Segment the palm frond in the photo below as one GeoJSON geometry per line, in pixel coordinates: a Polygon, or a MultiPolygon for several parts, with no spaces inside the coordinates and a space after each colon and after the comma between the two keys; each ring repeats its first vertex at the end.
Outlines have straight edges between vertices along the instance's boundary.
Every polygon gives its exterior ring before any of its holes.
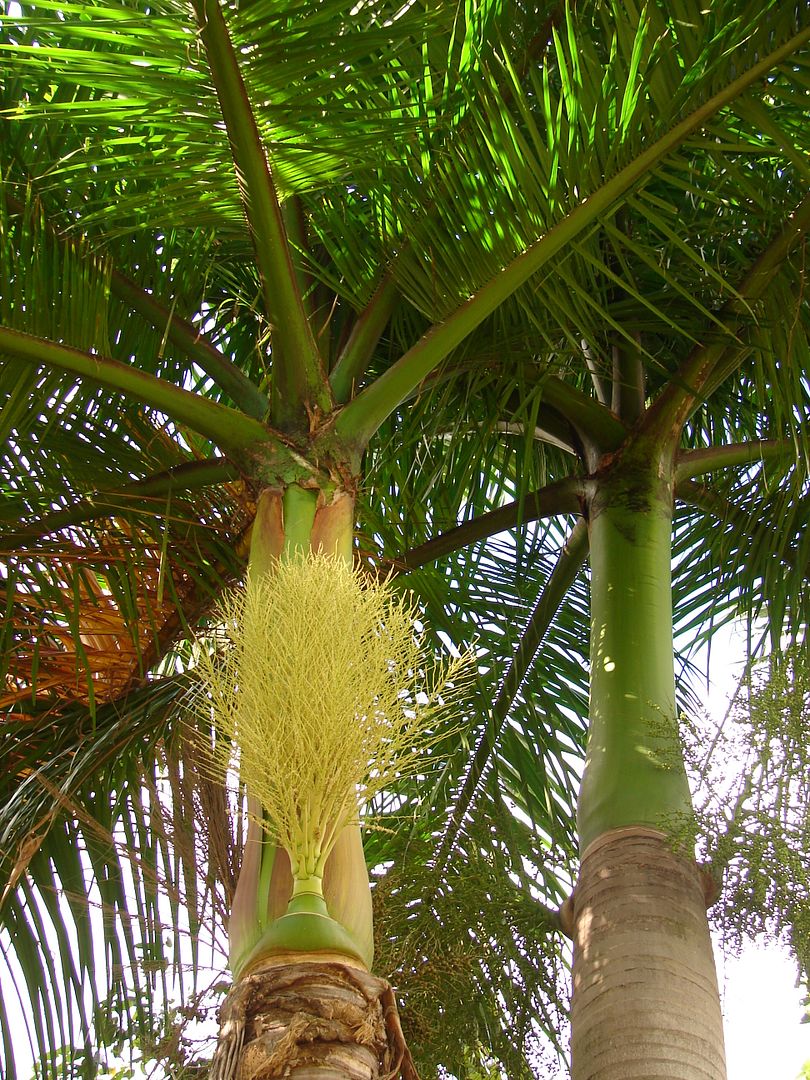
{"type": "MultiPolygon", "coordinates": [[[[554,914],[574,877],[576,796],[587,729],[588,571],[569,574],[551,616],[544,610],[567,533],[599,468],[634,437],[640,414],[678,381],[691,354],[718,344],[725,356],[685,425],[682,452],[726,454],[722,469],[681,479],[674,537],[674,611],[685,707],[691,651],[727,619],[767,617],[774,645],[807,632],[808,311],[800,236],[755,304],[740,303],[741,282],[806,194],[808,26],[803,6],[771,0],[663,3],[428,3],[253,0],[221,9],[277,193],[297,289],[326,372],[332,370],[343,412],[308,417],[294,451],[312,452],[318,423],[334,424],[457,316],[458,333],[381,402],[358,487],[359,558],[372,571],[401,570],[396,587],[416,591],[436,654],[476,641],[480,668],[461,729],[377,798],[365,843],[375,882],[380,962],[402,993],[411,1042],[427,1073],[540,1075],[543,1037],[560,1044],[563,963],[554,914]],[[764,441],[787,449],[756,457],[764,441]]],[[[259,475],[246,458],[222,463],[210,442],[135,400],[9,356],[0,365],[2,620],[4,739],[0,741],[0,943],[14,977],[0,985],[0,1029],[9,1080],[15,1073],[11,998],[20,995],[45,1076],[98,1073],[100,1056],[140,1044],[145,1059],[190,1063],[182,1019],[214,1006],[223,965],[219,939],[242,856],[241,802],[199,774],[192,740],[182,738],[191,631],[241,569],[259,475]],[[208,475],[216,484],[182,487],[177,478],[208,475]]],[[[279,338],[264,291],[216,86],[191,5],[170,0],[0,4],[0,171],[0,324],[58,346],[109,357],[260,430],[273,394],[279,338]]]]}
{"type": "MultiPolygon", "coordinates": [[[[221,979],[225,945],[218,936],[233,880],[211,852],[214,840],[194,824],[199,808],[192,803],[201,781],[192,783],[173,752],[172,717],[189,692],[183,677],[155,681],[129,698],[127,711],[106,704],[91,715],[79,705],[6,721],[3,755],[4,796],[0,827],[3,853],[0,934],[5,957],[13,950],[10,972],[17,971],[16,988],[25,1015],[30,1016],[36,1056],[51,1048],[41,1063],[44,1076],[71,1075],[84,1056],[84,1072],[92,1073],[104,1064],[105,1054],[128,1053],[137,1045],[153,1054],[171,1029],[170,1006],[193,1002],[199,989],[221,979]],[[211,972],[201,950],[205,940],[219,952],[211,972]],[[57,943],[56,963],[39,950],[47,937],[57,943]]],[[[7,1018],[16,987],[4,977],[2,1011],[7,1018]]],[[[6,1045],[7,1076],[14,1076],[15,1048],[6,1045]]]]}

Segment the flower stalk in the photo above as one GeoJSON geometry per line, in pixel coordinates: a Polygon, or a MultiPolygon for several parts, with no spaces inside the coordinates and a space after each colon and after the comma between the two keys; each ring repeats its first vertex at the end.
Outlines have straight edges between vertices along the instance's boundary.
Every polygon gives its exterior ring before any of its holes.
{"type": "Polygon", "coordinates": [[[280,560],[267,574],[249,574],[245,588],[226,595],[214,616],[219,627],[214,649],[203,649],[198,670],[204,689],[203,708],[213,715],[217,730],[214,760],[219,773],[238,767],[241,780],[262,808],[260,823],[267,839],[288,855],[293,895],[286,914],[270,923],[257,947],[266,952],[316,948],[348,953],[366,962],[337,923],[333,933],[322,921],[329,913],[324,899],[323,880],[327,862],[347,827],[357,824],[376,795],[403,778],[425,768],[427,755],[447,734],[446,711],[463,683],[466,657],[441,664],[426,656],[414,628],[417,612],[411,599],[394,594],[389,584],[366,580],[340,557],[300,551],[280,560]]]}

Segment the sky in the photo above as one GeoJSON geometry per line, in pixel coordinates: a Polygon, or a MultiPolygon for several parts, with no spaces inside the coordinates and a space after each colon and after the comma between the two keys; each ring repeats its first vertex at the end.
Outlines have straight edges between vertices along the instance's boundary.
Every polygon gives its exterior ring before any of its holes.
{"type": "Polygon", "coordinates": [[[749,945],[738,958],[723,958],[717,949],[718,971],[725,1021],[728,1080],[795,1080],[805,1062],[810,1061],[810,1024],[800,1024],[803,1013],[801,992],[795,987],[796,965],[785,951],[775,946],[749,945]]]}
{"type": "MultiPolygon", "coordinates": [[[[810,1060],[810,1023],[800,1023],[804,1013],[803,994],[796,986],[797,969],[786,948],[764,942],[747,944],[739,957],[724,955],[721,943],[715,940],[715,952],[725,1025],[728,1080],[795,1080],[804,1064],[810,1060]]],[[[713,641],[709,672],[711,677],[705,695],[706,710],[715,720],[723,716],[741,668],[743,648],[741,632],[730,628],[718,630],[713,641]]],[[[695,661],[705,664],[705,657],[698,656],[695,661]]]]}

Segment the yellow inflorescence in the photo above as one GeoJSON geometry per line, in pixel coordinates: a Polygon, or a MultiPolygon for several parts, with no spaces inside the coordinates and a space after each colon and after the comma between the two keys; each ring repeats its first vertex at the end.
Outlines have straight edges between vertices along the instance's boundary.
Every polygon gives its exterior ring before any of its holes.
{"type": "Polygon", "coordinates": [[[227,768],[236,746],[241,779],[265,807],[265,826],[273,841],[288,851],[296,879],[319,877],[340,830],[357,819],[362,807],[398,777],[418,769],[425,749],[439,739],[437,725],[467,663],[465,659],[438,666],[422,652],[415,630],[416,610],[411,601],[395,595],[387,584],[365,581],[340,559],[311,554],[279,562],[270,574],[257,578],[251,575],[245,588],[228,594],[216,614],[223,628],[225,648],[202,654],[199,669],[220,734],[219,765],[227,768]]]}

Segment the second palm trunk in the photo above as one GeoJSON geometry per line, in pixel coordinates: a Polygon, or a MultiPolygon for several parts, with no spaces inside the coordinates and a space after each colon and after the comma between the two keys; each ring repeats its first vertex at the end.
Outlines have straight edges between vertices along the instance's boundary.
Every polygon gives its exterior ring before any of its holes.
{"type": "Polygon", "coordinates": [[[691,818],[691,803],[679,737],[675,702],[671,590],[672,488],[665,469],[650,461],[638,469],[624,461],[600,481],[588,507],[591,554],[591,676],[589,744],[578,809],[582,867],[574,898],[574,955],[572,1015],[572,1080],[651,1080],[654,1076],[685,1080],[724,1080],[725,1071],[721,1012],[701,879],[691,848],[683,842],[691,818]]]}

